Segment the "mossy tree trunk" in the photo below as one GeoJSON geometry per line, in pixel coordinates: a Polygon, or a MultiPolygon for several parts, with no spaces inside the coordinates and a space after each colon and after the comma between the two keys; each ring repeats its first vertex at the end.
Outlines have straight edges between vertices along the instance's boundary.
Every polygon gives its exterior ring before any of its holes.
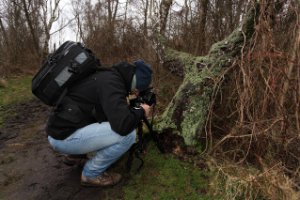
{"type": "Polygon", "coordinates": [[[200,57],[166,48],[164,60],[166,62],[179,62],[184,71],[184,79],[175,95],[158,122],[155,128],[160,132],[164,132],[164,130],[171,130],[175,133],[183,137],[186,144],[189,145],[196,145],[198,140],[197,140],[205,125],[207,118],[209,107],[215,84],[220,75],[229,67],[233,64],[234,60],[239,59],[241,53],[247,42],[252,35],[254,31],[255,9],[252,9],[246,17],[242,26],[231,33],[228,37],[212,46],[207,56],[200,57]]]}

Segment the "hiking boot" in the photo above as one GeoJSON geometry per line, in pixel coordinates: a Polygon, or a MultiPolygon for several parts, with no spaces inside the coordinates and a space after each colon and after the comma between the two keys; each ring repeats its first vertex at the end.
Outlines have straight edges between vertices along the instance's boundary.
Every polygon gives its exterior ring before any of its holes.
{"type": "Polygon", "coordinates": [[[63,159],[63,163],[69,166],[72,166],[77,165],[81,167],[83,167],[85,163],[88,159],[86,155],[87,154],[82,154],[84,155],[65,155],[63,159]]]}
{"type": "Polygon", "coordinates": [[[81,185],[86,186],[96,187],[105,186],[111,186],[116,184],[120,181],[122,177],[120,174],[111,172],[104,172],[104,173],[94,178],[89,178],[85,176],[82,173],[81,178],[81,185]]]}

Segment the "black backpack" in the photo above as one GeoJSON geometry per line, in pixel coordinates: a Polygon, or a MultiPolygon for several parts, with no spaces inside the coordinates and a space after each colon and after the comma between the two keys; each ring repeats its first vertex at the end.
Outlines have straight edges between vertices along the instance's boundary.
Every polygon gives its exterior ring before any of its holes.
{"type": "Polygon", "coordinates": [[[60,102],[67,92],[68,88],[74,85],[78,81],[97,71],[100,65],[100,62],[95,56],[91,50],[85,47],[79,42],[67,41],[60,46],[56,51],[49,55],[42,65],[41,69],[37,73],[32,80],[32,93],[42,101],[46,104],[50,106],[57,106],[60,102]]]}

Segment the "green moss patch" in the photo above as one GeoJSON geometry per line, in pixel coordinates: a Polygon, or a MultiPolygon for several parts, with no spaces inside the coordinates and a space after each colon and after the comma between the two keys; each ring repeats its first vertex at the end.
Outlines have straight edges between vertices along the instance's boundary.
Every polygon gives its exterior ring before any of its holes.
{"type": "MultiPolygon", "coordinates": [[[[145,200],[149,199],[185,199],[194,200],[214,199],[211,197],[207,196],[207,194],[209,179],[208,172],[203,171],[189,163],[183,162],[173,157],[172,155],[160,154],[154,145],[152,143],[149,147],[149,152],[144,157],[145,161],[144,166],[140,172],[136,174],[133,173],[131,178],[128,183],[123,187],[124,194],[124,198],[132,200],[135,199],[141,199],[145,200]]],[[[135,162],[139,162],[136,159],[135,162]]]]}

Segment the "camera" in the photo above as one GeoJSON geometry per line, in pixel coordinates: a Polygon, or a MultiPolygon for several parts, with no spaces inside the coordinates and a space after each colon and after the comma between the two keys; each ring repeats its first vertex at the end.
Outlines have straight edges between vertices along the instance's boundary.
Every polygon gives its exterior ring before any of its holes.
{"type": "Polygon", "coordinates": [[[148,88],[148,89],[141,91],[137,97],[137,98],[130,100],[130,105],[133,107],[139,107],[141,103],[142,104],[146,104],[150,106],[155,105],[156,103],[156,95],[152,90],[152,88],[148,88]]]}

